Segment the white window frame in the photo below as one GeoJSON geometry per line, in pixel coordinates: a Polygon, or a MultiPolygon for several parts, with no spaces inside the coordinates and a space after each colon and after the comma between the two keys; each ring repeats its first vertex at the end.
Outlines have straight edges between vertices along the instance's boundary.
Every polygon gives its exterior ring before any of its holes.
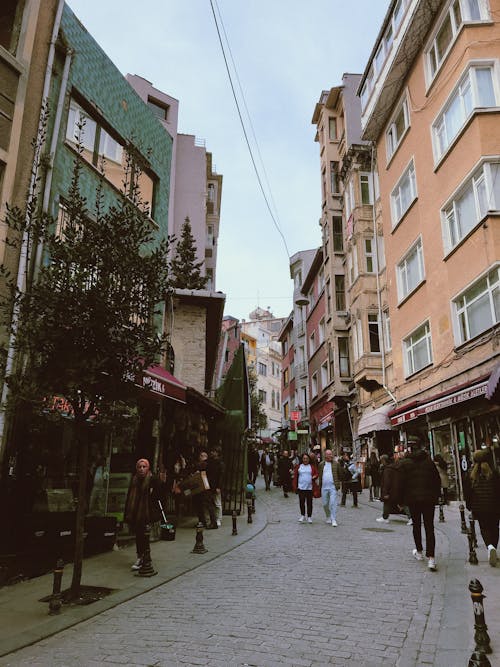
{"type": "Polygon", "coordinates": [[[416,181],[416,172],[413,156],[406,167],[391,193],[391,207],[392,223],[393,229],[400,223],[418,196],[416,181]],[[407,183],[410,191],[410,198],[406,203],[403,198],[405,189],[407,183]]]}
{"type": "Polygon", "coordinates": [[[347,221],[355,207],[354,184],[351,178],[346,185],[344,194],[345,206],[345,217],[347,221]]]}
{"type": "Polygon", "coordinates": [[[409,335],[404,338],[402,342],[403,346],[403,352],[405,376],[406,378],[433,364],[432,351],[432,341],[429,321],[427,320],[414,329],[409,335]],[[427,362],[417,368],[415,365],[414,350],[423,340],[427,353],[427,362]],[[418,335],[420,336],[414,340],[412,339],[418,335]]]}
{"type": "Polygon", "coordinates": [[[392,350],[392,340],[390,324],[390,315],[389,311],[383,311],[382,315],[383,321],[383,330],[385,350],[388,351],[392,350]]]}
{"type": "Polygon", "coordinates": [[[420,286],[425,279],[425,265],[424,260],[422,239],[420,235],[398,263],[396,268],[398,296],[399,302],[404,300],[420,286]],[[408,271],[409,261],[414,255],[416,262],[418,274],[418,281],[413,285],[408,285],[408,271]]]}
{"type": "Polygon", "coordinates": [[[374,240],[373,236],[368,238],[364,238],[365,265],[365,269],[366,273],[377,273],[376,260],[376,254],[374,246],[374,240]],[[371,263],[371,268],[370,270],[369,263],[371,263]],[[368,248],[368,244],[370,244],[370,248],[368,248]]]}
{"type": "Polygon", "coordinates": [[[480,19],[475,19],[471,18],[469,0],[449,0],[438,21],[430,39],[424,50],[425,58],[425,71],[427,84],[428,88],[439,72],[462,28],[466,24],[477,24],[491,21],[488,3],[484,0],[475,0],[480,14],[480,19]],[[452,32],[450,41],[445,50],[439,58],[437,43],[437,37],[445,23],[448,19],[450,22],[451,32],[452,32]],[[461,21],[457,23],[457,17],[454,9],[457,4],[460,6],[461,21]]]}
{"type": "Polygon", "coordinates": [[[318,335],[319,333],[318,340],[318,348],[325,340],[325,320],[326,319],[322,318],[319,323],[318,328],[318,335]]]}
{"type": "Polygon", "coordinates": [[[312,356],[316,350],[315,332],[314,331],[310,334],[309,339],[309,357],[313,357],[312,356]]]}
{"type": "Polygon", "coordinates": [[[500,108],[499,64],[497,60],[475,60],[470,61],[431,126],[432,141],[435,163],[436,167],[453,145],[455,140],[469,120],[479,110],[494,110],[500,108]],[[486,100],[481,100],[477,73],[481,70],[491,70],[491,84],[495,105],[481,103],[486,100]],[[452,116],[451,109],[457,111],[461,123],[453,127],[451,122],[452,116]],[[466,108],[470,105],[470,109],[466,108]]]}
{"type": "Polygon", "coordinates": [[[328,363],[326,360],[321,366],[320,370],[321,376],[321,388],[324,390],[327,386],[329,382],[328,369],[328,363]]]}
{"type": "Polygon", "coordinates": [[[440,213],[441,217],[443,241],[445,256],[450,252],[468,236],[490,212],[500,212],[500,156],[483,158],[466,177],[441,209],[440,213]],[[474,219],[465,218],[462,223],[460,212],[460,203],[468,192],[472,192],[474,212],[474,219]],[[482,204],[485,198],[486,205],[482,204]]]}
{"type": "Polygon", "coordinates": [[[352,330],[353,338],[353,349],[354,359],[357,360],[363,356],[364,352],[363,332],[362,321],[359,317],[353,324],[352,330]]]}
{"type": "Polygon", "coordinates": [[[402,142],[410,127],[410,118],[407,91],[400,101],[388,125],[386,132],[386,148],[387,162],[389,163],[393,156],[396,152],[402,142]],[[398,133],[398,125],[397,121],[402,113],[403,119],[404,127],[401,133],[398,133]]]}
{"type": "Polygon", "coordinates": [[[372,184],[373,183],[372,174],[369,172],[359,172],[359,177],[360,199],[362,205],[373,205],[374,201],[374,196],[372,184]],[[368,188],[368,201],[363,201],[363,184],[366,184],[368,188]]]}
{"type": "Polygon", "coordinates": [[[338,139],[338,135],[337,118],[334,116],[329,116],[328,121],[328,133],[329,141],[337,141],[338,139]],[[334,130],[333,134],[332,132],[332,125],[334,129],[334,130]]]}
{"type": "Polygon", "coordinates": [[[318,394],[318,376],[317,372],[316,372],[312,374],[311,379],[311,393],[313,398],[317,396],[318,394]]]}
{"type": "Polygon", "coordinates": [[[500,263],[497,264],[482,274],[471,283],[455,297],[451,301],[452,311],[455,340],[458,347],[498,324],[500,320],[500,263]],[[482,301],[486,295],[491,318],[491,323],[487,326],[475,332],[471,333],[470,311],[482,301]],[[484,280],[486,288],[481,292],[477,294],[472,294],[467,301],[467,295],[476,290],[478,286],[484,280]],[[460,300],[466,300],[466,302],[459,305],[460,300]]]}

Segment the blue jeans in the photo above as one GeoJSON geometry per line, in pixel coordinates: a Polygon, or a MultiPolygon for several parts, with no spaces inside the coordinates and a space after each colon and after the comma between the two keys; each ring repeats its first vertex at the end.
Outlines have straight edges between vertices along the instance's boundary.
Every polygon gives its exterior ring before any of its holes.
{"type": "Polygon", "coordinates": [[[334,485],[333,487],[322,487],[322,502],[325,513],[327,518],[331,518],[331,520],[336,520],[337,502],[337,491],[334,485]]]}

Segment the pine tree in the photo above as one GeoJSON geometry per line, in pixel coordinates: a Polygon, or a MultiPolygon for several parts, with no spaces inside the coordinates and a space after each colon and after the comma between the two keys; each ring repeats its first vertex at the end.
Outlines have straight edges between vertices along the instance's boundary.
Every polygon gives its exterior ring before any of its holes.
{"type": "Polygon", "coordinates": [[[192,232],[189,217],[186,217],[181,233],[181,238],[177,244],[176,249],[176,253],[171,263],[171,273],[172,287],[182,289],[204,289],[208,281],[208,277],[202,275],[200,270],[204,262],[195,262],[196,255],[195,242],[192,232]]]}

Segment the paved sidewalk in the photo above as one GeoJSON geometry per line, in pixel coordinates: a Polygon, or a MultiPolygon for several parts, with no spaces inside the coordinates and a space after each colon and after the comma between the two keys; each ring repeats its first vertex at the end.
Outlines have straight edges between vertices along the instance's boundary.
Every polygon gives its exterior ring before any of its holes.
{"type": "MultiPolygon", "coordinates": [[[[196,532],[193,527],[177,529],[175,541],[161,541],[152,543],[151,548],[153,565],[158,574],[148,578],[134,576],[130,568],[136,557],[135,549],[132,545],[84,559],[82,585],[112,588],[114,592],[101,600],[85,606],[63,606],[59,615],[48,616],[48,603],[39,600],[52,593],[53,576],[50,574],[0,588],[0,656],[36,642],[81,622],[161,585],[226,553],[257,535],[267,525],[267,514],[264,506],[257,501],[252,524],[248,524],[246,512],[237,518],[238,535],[232,536],[232,516],[223,516],[221,529],[204,531],[204,544],[208,551],[204,554],[192,554],[196,532]]],[[[62,585],[63,590],[70,586],[72,574],[72,565],[67,565],[64,569],[62,585]]],[[[190,522],[194,526],[196,518],[190,522]]],[[[4,664],[0,658],[0,665],[4,664]]]]}

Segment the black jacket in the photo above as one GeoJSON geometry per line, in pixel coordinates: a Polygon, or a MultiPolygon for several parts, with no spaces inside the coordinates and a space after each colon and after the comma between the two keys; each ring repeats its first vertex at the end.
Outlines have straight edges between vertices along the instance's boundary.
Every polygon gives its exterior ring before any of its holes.
{"type": "Polygon", "coordinates": [[[280,456],[277,467],[279,479],[282,484],[284,480],[285,481],[291,484],[291,473],[293,470],[293,465],[291,460],[287,457],[280,456]]]}
{"type": "Polygon", "coordinates": [[[401,462],[399,469],[401,474],[402,496],[403,504],[408,505],[418,503],[433,504],[437,504],[439,497],[441,488],[440,477],[435,465],[428,454],[423,449],[412,453],[401,462]]]}
{"type": "Polygon", "coordinates": [[[381,481],[380,483],[381,491],[380,496],[382,500],[391,504],[395,505],[401,502],[402,493],[400,464],[396,462],[391,462],[386,465],[380,466],[380,477],[381,481]]]}
{"type": "Polygon", "coordinates": [[[464,492],[467,508],[474,514],[486,513],[495,515],[500,518],[500,478],[497,471],[493,471],[493,475],[488,479],[481,474],[473,487],[469,472],[464,479],[464,492]]]}

